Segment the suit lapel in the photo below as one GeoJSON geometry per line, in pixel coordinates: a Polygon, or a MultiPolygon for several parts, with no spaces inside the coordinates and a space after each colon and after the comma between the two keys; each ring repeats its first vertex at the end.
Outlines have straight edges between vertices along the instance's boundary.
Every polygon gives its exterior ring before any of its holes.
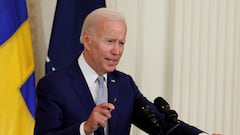
{"type": "MultiPolygon", "coordinates": [[[[111,102],[116,98],[117,99],[118,99],[119,93],[118,81],[116,77],[111,73],[109,73],[108,76],[108,83],[107,81],[108,89],[108,96],[109,94],[108,101],[111,102]]],[[[116,101],[115,106],[115,110],[111,111],[112,117],[109,121],[109,134],[116,134],[118,133],[115,133],[118,125],[117,126],[118,122],[119,124],[117,115],[118,113],[118,101],[116,101]]]]}
{"type": "Polygon", "coordinates": [[[76,93],[79,97],[80,103],[82,103],[84,107],[87,111],[88,115],[90,114],[93,108],[94,106],[95,108],[95,104],[89,89],[85,79],[79,66],[77,62],[75,62],[72,67],[74,69],[70,69],[68,73],[71,79],[71,82],[72,86],[76,93]]]}
{"type": "Polygon", "coordinates": [[[110,74],[108,74],[108,82],[107,83],[108,87],[108,91],[109,95],[108,93],[109,97],[108,95],[108,101],[112,103],[112,101],[115,99],[113,98],[118,98],[119,94],[119,88],[117,84],[118,83],[115,77],[110,74]]]}

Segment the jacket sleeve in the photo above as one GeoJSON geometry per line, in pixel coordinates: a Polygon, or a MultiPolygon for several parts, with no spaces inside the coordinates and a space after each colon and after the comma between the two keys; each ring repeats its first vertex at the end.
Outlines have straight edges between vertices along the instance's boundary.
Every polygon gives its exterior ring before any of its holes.
{"type": "Polygon", "coordinates": [[[63,119],[63,112],[61,108],[60,102],[61,102],[59,97],[58,96],[56,88],[56,84],[53,83],[45,78],[44,78],[39,81],[37,88],[37,103],[36,120],[35,124],[34,135],[80,135],[79,131],[80,123],[77,123],[73,125],[69,126],[70,125],[66,126],[63,124],[64,117],[63,119]]]}

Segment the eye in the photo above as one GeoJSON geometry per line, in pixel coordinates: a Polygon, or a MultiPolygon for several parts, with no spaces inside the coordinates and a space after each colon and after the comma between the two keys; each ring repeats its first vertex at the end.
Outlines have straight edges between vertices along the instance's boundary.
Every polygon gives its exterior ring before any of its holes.
{"type": "Polygon", "coordinates": [[[118,43],[122,46],[126,43],[123,41],[121,41],[118,43]]]}
{"type": "Polygon", "coordinates": [[[109,43],[113,43],[115,41],[112,39],[108,39],[107,42],[109,43]]]}

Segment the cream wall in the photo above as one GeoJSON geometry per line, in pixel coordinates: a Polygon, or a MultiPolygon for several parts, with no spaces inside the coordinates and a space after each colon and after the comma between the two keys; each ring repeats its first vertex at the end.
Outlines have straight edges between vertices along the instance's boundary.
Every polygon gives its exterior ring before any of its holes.
{"type": "MultiPolygon", "coordinates": [[[[179,114],[181,119],[202,129],[210,133],[221,133],[235,135],[240,134],[240,130],[236,126],[240,124],[239,110],[240,106],[237,104],[240,100],[236,98],[240,96],[239,89],[240,80],[239,63],[240,59],[239,20],[239,13],[240,6],[238,0],[215,0],[211,1],[203,0],[204,1],[185,0],[107,0],[107,6],[115,9],[123,13],[126,18],[128,27],[127,40],[125,51],[118,68],[119,69],[133,76],[141,91],[152,101],[156,96],[161,96],[168,100],[171,105],[179,114]],[[222,30],[221,26],[231,25],[234,22],[228,33],[234,37],[234,41],[229,38],[223,42],[227,44],[221,44],[226,50],[231,42],[235,42],[233,56],[227,57],[222,51],[214,50],[208,47],[204,48],[200,43],[210,43],[214,42],[221,43],[222,38],[214,38],[214,34],[223,37],[223,33],[217,33],[222,30]],[[205,55],[204,51],[210,54],[216,54],[226,61],[231,61],[222,71],[226,69],[222,75],[216,67],[226,63],[207,66],[211,70],[204,70],[204,63],[214,62],[215,57],[209,57],[205,55]],[[211,32],[209,39],[207,33],[208,29],[214,26],[210,18],[218,13],[222,14],[226,11],[229,15],[234,14],[233,19],[229,22],[220,17],[216,22],[220,22],[219,28],[214,29],[215,33],[211,32]],[[218,113],[221,109],[230,109],[230,112],[218,113]],[[217,79],[211,73],[208,77],[209,71],[218,73],[217,79]],[[221,82],[227,85],[212,85],[216,82],[221,82]],[[226,119],[231,126],[222,125],[226,119]],[[198,34],[193,33],[202,33],[202,38],[198,38],[198,34]],[[207,85],[205,79],[212,78],[207,85]],[[227,98],[221,97],[225,94],[231,96],[227,98]],[[221,8],[224,4],[228,5],[228,8],[221,8]],[[217,94],[219,87],[223,93],[217,94]],[[232,29],[236,29],[235,34],[232,34],[232,29]],[[235,9],[229,13],[227,9],[235,9]],[[222,106],[231,106],[231,108],[225,108],[222,106]],[[232,97],[232,102],[227,101],[232,97]],[[199,14],[203,18],[198,19],[199,14]],[[211,119],[214,115],[218,116],[211,119]],[[205,15],[211,17],[205,18],[205,15]],[[205,25],[198,27],[203,23],[205,25]],[[224,79],[227,77],[232,79],[224,79]],[[215,102],[219,98],[220,101],[215,102]],[[197,78],[197,81],[192,80],[197,78]],[[201,54],[196,52],[203,52],[201,54]],[[208,100],[211,98],[215,100],[208,100]],[[213,5],[215,5],[216,11],[213,5]]],[[[32,35],[36,69],[36,76],[38,81],[44,74],[44,64],[48,46],[56,0],[43,0],[39,1],[33,0],[28,0],[29,13],[32,35]]],[[[146,134],[133,127],[131,134],[135,135],[146,134]]],[[[225,31],[229,27],[224,27],[225,31]]]]}
{"type": "Polygon", "coordinates": [[[31,0],[27,0],[28,8],[28,12],[30,21],[30,25],[32,34],[32,38],[34,55],[35,60],[36,78],[37,82],[41,77],[43,77],[45,73],[44,67],[45,65],[45,61],[47,54],[48,47],[50,36],[53,18],[56,4],[56,0],[31,0]]]}
{"type": "Polygon", "coordinates": [[[109,0],[108,3],[108,7],[112,7],[123,13],[126,17],[128,28],[127,38],[127,42],[125,50],[124,55],[119,65],[119,69],[126,72],[130,74],[134,77],[138,84],[138,85],[145,95],[152,100],[158,95],[163,95],[164,93],[163,89],[165,89],[165,63],[166,55],[165,51],[167,44],[166,45],[167,29],[167,2],[163,0],[160,1],[158,0],[147,1],[143,0],[137,0],[125,1],[121,0],[117,1],[109,0]],[[154,12],[158,12],[157,14],[154,12]]]}

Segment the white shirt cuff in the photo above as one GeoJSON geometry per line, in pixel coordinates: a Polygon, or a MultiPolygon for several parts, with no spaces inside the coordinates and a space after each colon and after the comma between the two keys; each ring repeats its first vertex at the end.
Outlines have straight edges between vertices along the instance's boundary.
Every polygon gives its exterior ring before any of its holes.
{"type": "Polygon", "coordinates": [[[84,129],[84,127],[85,121],[81,123],[80,126],[79,131],[80,129],[80,135],[86,135],[84,129]]]}
{"type": "MultiPolygon", "coordinates": [[[[85,121],[81,123],[80,125],[79,132],[80,130],[80,135],[86,135],[84,129],[84,125],[86,121],[85,121]]],[[[94,133],[93,133],[89,135],[94,135],[94,133]]]]}

